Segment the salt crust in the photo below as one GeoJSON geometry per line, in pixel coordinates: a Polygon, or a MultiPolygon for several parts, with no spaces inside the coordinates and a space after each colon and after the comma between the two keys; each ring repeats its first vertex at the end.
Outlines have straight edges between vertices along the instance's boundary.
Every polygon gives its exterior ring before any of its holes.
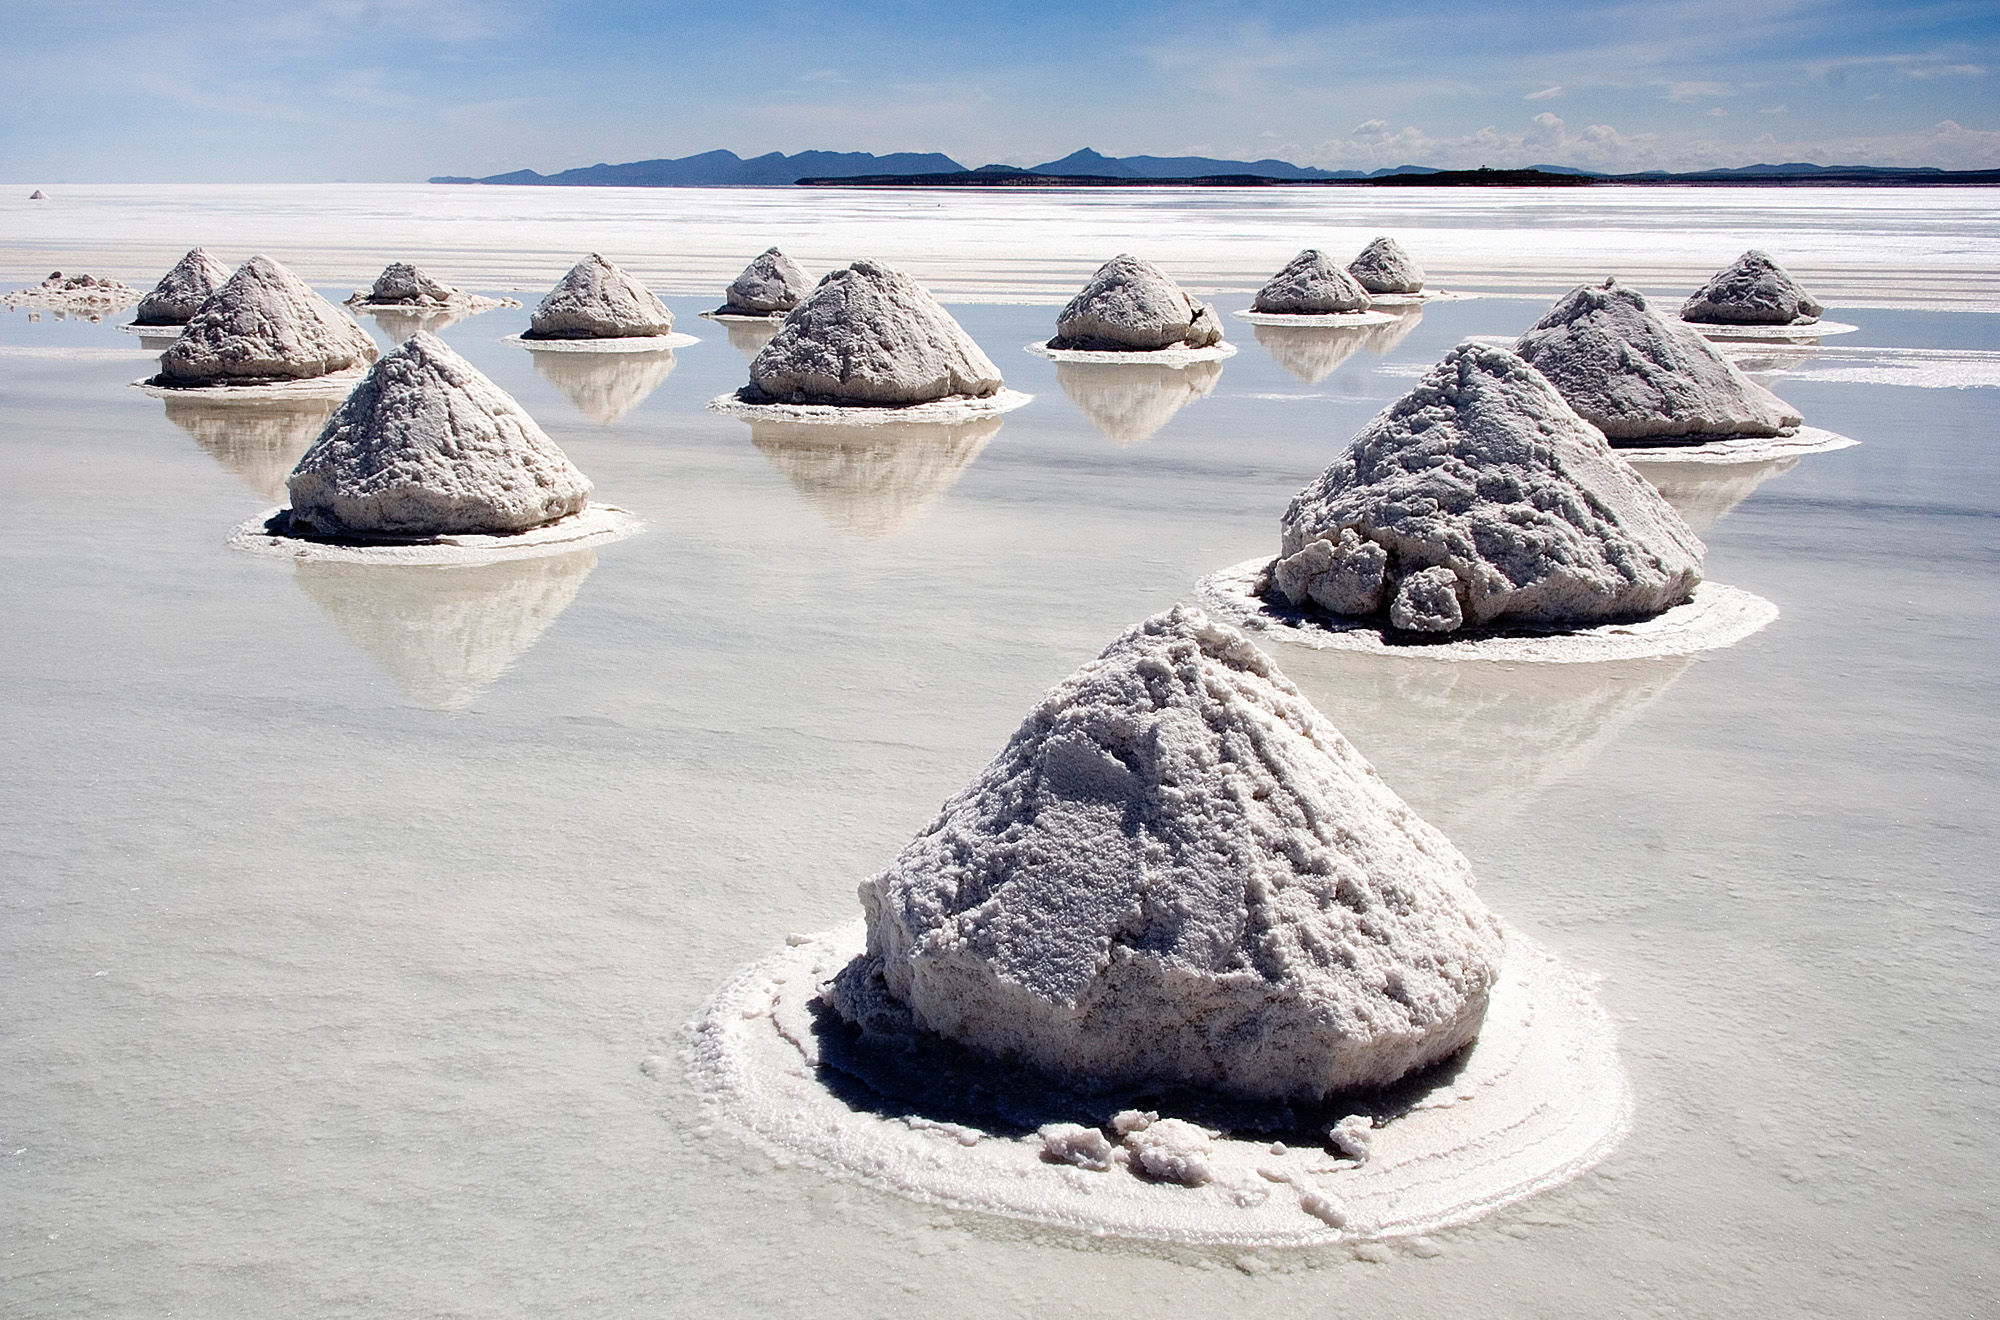
{"type": "Polygon", "coordinates": [[[631,337],[575,339],[550,339],[532,338],[519,334],[502,337],[501,342],[517,345],[539,352],[598,354],[647,353],[686,347],[701,342],[699,338],[682,332],[674,332],[666,334],[631,337]]]}
{"type": "Polygon", "coordinates": [[[1692,445],[1645,447],[1619,447],[1615,451],[1628,462],[1708,464],[1762,463],[1773,460],[1839,450],[1860,444],[1856,439],[1819,428],[1802,427],[1791,435],[1771,437],[1745,436],[1692,445]]]}
{"type": "Polygon", "coordinates": [[[1727,325],[1682,321],[1708,340],[1719,341],[1811,342],[1826,336],[1855,332],[1859,327],[1851,324],[1822,320],[1801,324],[1769,325],[1727,325]]]}
{"type": "Polygon", "coordinates": [[[342,398],[366,376],[366,366],[356,366],[323,376],[281,381],[271,381],[249,384],[211,384],[159,385],[157,375],[130,382],[155,398],[198,397],[205,399],[287,399],[342,398]]]}
{"type": "Polygon", "coordinates": [[[1641,621],[1603,624],[1566,631],[1514,626],[1461,630],[1434,640],[1389,632],[1379,620],[1338,618],[1318,612],[1307,613],[1264,596],[1274,559],[1260,558],[1245,561],[1198,580],[1196,591],[1202,604],[1261,640],[1270,638],[1316,649],[1334,648],[1440,661],[1497,661],[1543,663],[1586,663],[1696,654],[1733,645],[1773,622],[1780,614],[1776,604],[1741,589],[1711,582],[1699,583],[1689,601],[1641,621]]]}
{"type": "Polygon", "coordinates": [[[742,391],[717,396],[706,405],[710,411],[747,420],[779,420],[852,426],[864,426],[900,423],[951,423],[1009,412],[1031,402],[1035,396],[1004,387],[994,394],[982,396],[956,396],[910,405],[827,404],[802,404],[744,401],[742,391]]]}
{"type": "MultiPolygon", "coordinates": [[[[1243,309],[1232,314],[1239,319],[1254,324],[1291,327],[1304,327],[1329,329],[1387,324],[1399,321],[1400,317],[1393,313],[1366,310],[1354,312],[1304,314],[1259,312],[1253,309],[1243,309]]],[[[1377,298],[1371,302],[1387,304],[1387,299],[1377,298]]]]}
{"type": "Polygon", "coordinates": [[[274,508],[234,529],[227,541],[232,548],[269,557],[342,563],[459,566],[564,554],[586,547],[624,539],[641,530],[643,522],[619,506],[592,503],[579,513],[525,532],[500,536],[463,534],[408,541],[331,540],[290,534],[286,508],[274,508]]]}
{"type": "Polygon", "coordinates": [[[1411,293],[1370,293],[1371,306],[1384,307],[1415,306],[1430,302],[1456,301],[1477,299],[1485,295],[1460,290],[1429,289],[1411,293]]]}
{"type": "Polygon", "coordinates": [[[1225,360],[1239,352],[1235,344],[1221,342],[1198,348],[1174,347],[1155,350],[1088,350],[1051,348],[1044,342],[1039,341],[1023,346],[1028,353],[1058,362],[1101,364],[1150,364],[1171,367],[1225,360]]]}
{"type": "Polygon", "coordinates": [[[48,310],[87,317],[108,315],[141,301],[145,294],[109,277],[95,277],[85,274],[66,276],[57,270],[38,285],[0,295],[0,308],[48,310]]]}
{"type": "MultiPolygon", "coordinates": [[[[1629,1129],[1632,1096],[1617,1057],[1615,1029],[1581,978],[1503,922],[1505,957],[1479,1040],[1450,1065],[1420,1077],[1392,1096],[1359,1101],[1352,1111],[1372,1118],[1361,1162],[1312,1130],[1284,1132],[1285,1150],[1276,1154],[1272,1139],[1292,1111],[1190,1109],[1183,1119],[1207,1129],[1206,1180],[1195,1187],[1134,1174],[1130,1144],[1107,1141],[1104,1172],[1060,1160],[1037,1129],[1063,1121],[1113,1132],[1124,1101],[1053,1094],[1012,1073],[988,1090],[1011,1101],[983,1114],[931,1103],[934,1074],[898,1061],[891,1049],[860,1057],[828,1023],[820,992],[865,946],[864,925],[801,937],[739,974],[708,1002],[689,1028],[686,1062],[708,1119],[771,1153],[924,1202],[1132,1239],[1214,1246],[1301,1246],[1408,1236],[1460,1225],[1574,1178],[1609,1156],[1629,1129]]],[[[1162,1100],[1142,1098],[1148,1111],[1171,1113],[1162,1100]]],[[[1078,1150],[1097,1145],[1072,1132],[1078,1150]]],[[[966,1078],[993,1081],[972,1065],[966,1078]]],[[[1334,1125],[1353,1135],[1360,1123],[1334,1125]]]]}

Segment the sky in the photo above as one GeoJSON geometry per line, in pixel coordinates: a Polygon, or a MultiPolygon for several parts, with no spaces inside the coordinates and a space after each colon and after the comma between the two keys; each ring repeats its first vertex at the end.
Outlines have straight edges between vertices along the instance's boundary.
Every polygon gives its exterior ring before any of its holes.
{"type": "Polygon", "coordinates": [[[173,4],[0,0],[0,179],[23,182],[245,182],[400,181],[679,156],[725,147],[746,156],[777,150],[943,151],[963,164],[1037,164],[1087,145],[1105,153],[1281,159],[1330,168],[1564,165],[1611,171],[1794,162],[2000,169],[2000,0],[1654,0],[1580,5],[1556,0],[1128,3],[1123,0],[988,0],[983,5],[712,0],[700,4],[573,0],[208,0],[173,4]]]}

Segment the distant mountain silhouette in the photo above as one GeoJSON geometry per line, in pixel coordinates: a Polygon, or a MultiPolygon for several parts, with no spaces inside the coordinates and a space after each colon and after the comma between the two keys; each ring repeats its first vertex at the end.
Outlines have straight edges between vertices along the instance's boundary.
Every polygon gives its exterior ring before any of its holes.
{"type": "Polygon", "coordinates": [[[557,186],[667,186],[788,185],[803,177],[847,177],[866,174],[891,173],[912,175],[963,172],[966,168],[942,153],[894,153],[886,155],[808,151],[789,156],[775,152],[744,160],[726,149],[675,159],[659,159],[618,164],[600,164],[544,175],[526,169],[482,178],[443,176],[431,178],[430,182],[557,186]]]}

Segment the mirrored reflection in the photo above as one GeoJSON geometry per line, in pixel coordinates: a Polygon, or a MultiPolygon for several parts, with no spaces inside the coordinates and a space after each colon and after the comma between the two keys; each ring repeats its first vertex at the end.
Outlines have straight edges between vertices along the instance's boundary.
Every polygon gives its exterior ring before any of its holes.
{"type": "Polygon", "coordinates": [[[1756,463],[1737,464],[1669,463],[1633,463],[1633,467],[1654,484],[1697,533],[1708,530],[1766,480],[1790,470],[1800,461],[1797,455],[1756,463]]]}
{"type": "Polygon", "coordinates": [[[341,401],[335,398],[278,400],[208,400],[170,396],[163,400],[167,418],[189,434],[217,462],[262,497],[282,503],[287,497],[286,481],[301,456],[312,445],[341,401]]]}
{"type": "Polygon", "coordinates": [[[1655,703],[1695,660],[1688,656],[1599,664],[1517,664],[1446,662],[1284,646],[1272,652],[1283,671],[1379,771],[1383,779],[1423,817],[1444,831],[1506,823],[1558,783],[1585,770],[1625,728],[1655,703]]]}
{"type": "Polygon", "coordinates": [[[583,416],[604,427],[615,423],[648,397],[673,371],[677,361],[672,350],[631,353],[607,353],[530,351],[536,371],[573,403],[583,416]]]}
{"type": "Polygon", "coordinates": [[[782,325],[780,321],[761,321],[757,322],[721,322],[726,330],[730,345],[748,359],[753,359],[775,335],[782,325]]]}
{"type": "Polygon", "coordinates": [[[1256,324],[1252,326],[1256,341],[1278,364],[1304,384],[1317,384],[1360,350],[1383,356],[1402,342],[1422,319],[1422,306],[1376,309],[1395,315],[1396,321],[1356,327],[1317,327],[1256,324]]]}
{"type": "Polygon", "coordinates": [[[595,550],[585,549],[558,556],[514,560],[466,567],[383,565],[295,561],[295,580],[303,592],[418,703],[443,711],[462,709],[510,667],[568,607],[597,562],[595,550]]]}
{"type": "Polygon", "coordinates": [[[140,347],[148,352],[163,352],[172,346],[182,333],[181,327],[177,326],[161,327],[156,331],[134,331],[140,347]]]}
{"type": "Polygon", "coordinates": [[[435,334],[475,313],[471,310],[459,308],[416,310],[411,308],[382,307],[360,304],[357,309],[373,317],[384,333],[395,343],[399,345],[421,330],[435,334]]]}
{"type": "Polygon", "coordinates": [[[1740,370],[1769,387],[1771,383],[1769,377],[1796,369],[1812,361],[1817,352],[1817,344],[1804,345],[1775,343],[1748,344],[1738,341],[1728,345],[1726,355],[1740,370]]]}
{"type": "Polygon", "coordinates": [[[984,417],[957,424],[899,423],[849,427],[777,421],[752,421],[752,442],[823,517],[840,532],[873,540],[906,528],[958,481],[1004,422],[1001,417],[984,417]]]}
{"type": "Polygon", "coordinates": [[[1214,392],[1224,365],[1210,360],[1177,367],[1149,364],[1057,362],[1057,384],[1095,428],[1114,444],[1125,446],[1147,439],[1161,429],[1187,404],[1214,392]]]}

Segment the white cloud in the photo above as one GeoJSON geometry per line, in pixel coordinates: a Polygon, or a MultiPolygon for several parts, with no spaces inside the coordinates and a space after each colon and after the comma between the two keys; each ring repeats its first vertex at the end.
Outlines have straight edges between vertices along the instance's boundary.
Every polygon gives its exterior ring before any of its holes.
{"type": "Polygon", "coordinates": [[[1530,101],[1540,101],[1554,99],[1562,95],[1565,89],[1560,85],[1553,85],[1527,94],[1524,99],[1530,101]]]}
{"type": "Polygon", "coordinates": [[[1677,81],[1668,84],[1668,99],[1677,102],[1687,102],[1727,97],[1733,94],[1733,89],[1727,84],[1709,81],[1677,81]]]}

